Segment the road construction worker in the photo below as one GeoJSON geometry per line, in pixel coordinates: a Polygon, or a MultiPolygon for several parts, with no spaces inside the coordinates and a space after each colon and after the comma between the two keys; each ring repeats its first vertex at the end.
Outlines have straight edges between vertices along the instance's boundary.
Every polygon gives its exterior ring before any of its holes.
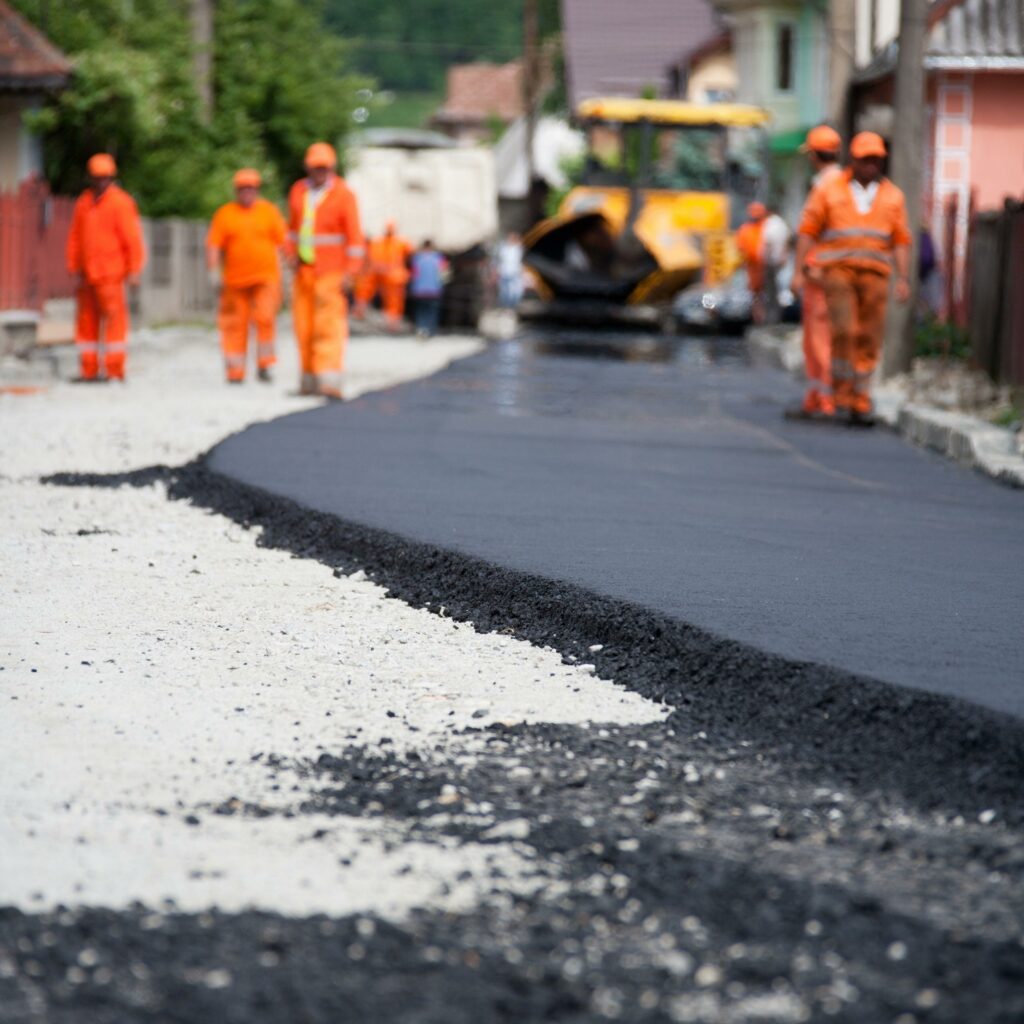
{"type": "Polygon", "coordinates": [[[787,259],[791,234],[789,227],[777,211],[769,207],[762,224],[761,233],[761,256],[763,280],[762,291],[760,298],[760,312],[761,322],[767,324],[777,324],[781,318],[781,314],[779,278],[787,259]]]}
{"type": "Polygon", "coordinates": [[[767,207],[761,201],[750,202],[747,208],[748,220],[741,225],[736,234],[736,245],[747,271],[749,287],[754,297],[754,320],[760,324],[762,317],[761,296],[764,286],[763,237],[764,227],[768,212],[767,207]]]}
{"type": "Polygon", "coordinates": [[[373,261],[378,240],[368,235],[364,235],[365,254],[364,259],[355,277],[353,288],[353,296],[354,302],[353,315],[355,319],[361,320],[365,318],[366,312],[376,293],[376,282],[373,267],[373,261]]]}
{"type": "Polygon", "coordinates": [[[444,288],[449,272],[448,259],[435,249],[431,240],[427,239],[413,255],[410,289],[413,301],[413,315],[417,337],[424,338],[432,336],[437,332],[440,321],[444,288]]]}
{"type": "MultiPolygon", "coordinates": [[[[802,334],[805,370],[808,383],[801,405],[786,410],[787,418],[802,419],[829,418],[835,414],[831,373],[831,335],[824,291],[821,281],[804,275],[801,307],[802,313],[802,334]]],[[[841,139],[838,133],[828,125],[820,125],[811,129],[801,149],[807,155],[813,171],[811,191],[843,172],[839,162],[841,139]]],[[[808,266],[815,263],[815,251],[812,246],[805,261],[808,266]]]]}
{"type": "Polygon", "coordinates": [[[895,268],[896,278],[894,296],[904,303],[910,295],[909,268],[911,237],[908,227],[906,206],[902,191],[881,174],[887,151],[880,135],[866,131],[854,136],[850,146],[851,167],[841,174],[832,176],[813,191],[805,206],[797,249],[794,290],[800,290],[807,277],[822,281],[832,337],[832,378],[837,415],[844,413],[854,425],[873,425],[870,379],[878,364],[882,345],[890,278],[895,268]],[[806,266],[811,249],[816,249],[813,264],[806,266]]]}
{"type": "Polygon", "coordinates": [[[396,331],[400,326],[405,307],[406,289],[410,277],[408,263],[414,248],[407,240],[397,233],[395,222],[389,220],[386,224],[384,233],[369,244],[366,265],[357,285],[357,315],[361,317],[379,290],[388,328],[396,331]]]}
{"type": "Polygon", "coordinates": [[[295,267],[293,298],[293,318],[301,365],[300,393],[321,395],[333,399],[341,399],[341,380],[348,334],[346,293],[352,277],[362,265],[366,252],[355,197],[342,178],[335,173],[337,158],[333,147],[322,141],[310,146],[305,155],[306,176],[292,186],[289,196],[289,231],[286,248],[295,267]]]}
{"type": "Polygon", "coordinates": [[[138,286],[145,257],[142,228],[136,205],[131,196],[114,183],[117,167],[112,155],[101,153],[90,158],[87,165],[90,184],[76,202],[66,248],[66,261],[69,272],[78,277],[77,296],[76,339],[80,363],[80,381],[124,380],[129,319],[124,285],[138,286]]]}
{"type": "Polygon", "coordinates": [[[258,378],[265,383],[271,380],[270,370],[275,362],[275,319],[280,303],[280,275],[279,252],[285,243],[286,227],[283,217],[273,204],[259,196],[261,177],[257,170],[245,168],[234,174],[236,200],[219,207],[213,218],[207,240],[208,264],[213,285],[220,287],[218,318],[227,381],[234,384],[244,382],[250,325],[256,326],[258,378]]]}

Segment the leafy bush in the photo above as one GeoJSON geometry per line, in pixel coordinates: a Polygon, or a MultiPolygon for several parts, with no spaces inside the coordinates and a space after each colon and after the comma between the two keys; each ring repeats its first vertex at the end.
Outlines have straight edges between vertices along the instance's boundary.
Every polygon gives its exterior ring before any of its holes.
{"type": "Polygon", "coordinates": [[[230,177],[239,166],[256,166],[263,172],[270,197],[279,197],[288,183],[301,173],[304,148],[318,138],[341,143],[350,128],[358,90],[364,83],[348,71],[348,50],[342,39],[324,28],[322,4],[316,0],[217,0],[214,27],[213,117],[205,122],[192,76],[193,49],[189,0],[92,0],[87,4],[55,4],[40,0],[15,0],[15,5],[73,58],[75,70],[72,84],[29,121],[44,136],[47,175],[58,191],[72,193],[84,186],[84,167],[89,154],[110,151],[118,160],[121,179],[148,215],[204,217],[231,196],[230,177]]]}
{"type": "Polygon", "coordinates": [[[932,317],[919,323],[915,330],[915,357],[939,357],[958,360],[967,360],[971,353],[970,338],[966,329],[953,323],[942,322],[932,317]]]}

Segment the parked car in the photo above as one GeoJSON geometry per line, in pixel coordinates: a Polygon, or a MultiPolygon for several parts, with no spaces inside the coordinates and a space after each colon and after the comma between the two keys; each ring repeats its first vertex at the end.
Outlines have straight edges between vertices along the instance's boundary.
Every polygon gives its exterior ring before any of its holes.
{"type": "MultiPolygon", "coordinates": [[[[752,322],[753,298],[745,268],[739,268],[726,280],[716,285],[696,284],[684,290],[673,303],[673,312],[679,329],[714,331],[726,333],[738,333],[752,322]]],[[[793,261],[791,257],[779,273],[779,294],[783,322],[798,322],[800,318],[799,300],[790,289],[793,271],[793,261]]]]}

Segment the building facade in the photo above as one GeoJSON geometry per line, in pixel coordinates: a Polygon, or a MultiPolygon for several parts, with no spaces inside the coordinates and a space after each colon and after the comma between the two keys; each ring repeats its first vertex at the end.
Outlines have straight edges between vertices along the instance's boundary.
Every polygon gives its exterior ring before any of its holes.
{"type": "Polygon", "coordinates": [[[26,128],[25,115],[39,109],[48,94],[65,86],[71,74],[71,64],[67,57],[42,34],[7,4],[0,0],[0,191],[11,191],[28,179],[43,176],[42,152],[39,140],[26,128]]]}
{"type": "Polygon", "coordinates": [[[763,106],[772,113],[771,138],[774,172],[774,194],[781,213],[791,221],[795,220],[805,198],[808,172],[799,149],[810,127],[829,119],[833,104],[829,38],[829,11],[827,5],[791,0],[716,0],[716,7],[729,21],[737,72],[737,101],[763,106]]]}
{"type": "MultiPolygon", "coordinates": [[[[999,209],[1007,197],[1024,199],[1024,0],[937,0],[931,4],[925,65],[927,72],[926,108],[927,112],[923,219],[952,278],[951,301],[962,301],[969,227],[971,212],[999,209]]],[[[854,127],[891,134],[893,124],[893,94],[901,0],[857,0],[856,33],[856,70],[852,91],[854,127]]]]}

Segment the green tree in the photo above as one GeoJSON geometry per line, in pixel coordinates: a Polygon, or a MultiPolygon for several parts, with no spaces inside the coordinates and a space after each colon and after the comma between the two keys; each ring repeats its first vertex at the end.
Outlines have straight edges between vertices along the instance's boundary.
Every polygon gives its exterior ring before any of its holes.
{"type": "MultiPolygon", "coordinates": [[[[499,3],[489,0],[360,0],[327,0],[325,7],[327,23],[352,42],[354,65],[389,89],[419,92],[442,92],[446,68],[452,64],[479,61],[507,62],[521,55],[523,7],[522,0],[499,3]]],[[[541,34],[547,36],[558,31],[558,0],[540,0],[541,34]]]]}
{"type": "Polygon", "coordinates": [[[99,150],[111,151],[119,161],[122,179],[148,215],[206,216],[230,195],[230,174],[241,165],[259,166],[267,178],[270,194],[280,193],[285,183],[301,172],[301,155],[308,142],[321,138],[342,142],[349,128],[359,80],[348,73],[345,43],[324,28],[321,4],[299,0],[220,0],[216,6],[214,52],[214,115],[210,125],[203,122],[194,84],[189,0],[90,0],[89,4],[54,4],[39,0],[16,0],[17,6],[75,60],[73,83],[34,118],[34,126],[45,135],[48,176],[62,192],[82,187],[86,157],[99,150]]]}

